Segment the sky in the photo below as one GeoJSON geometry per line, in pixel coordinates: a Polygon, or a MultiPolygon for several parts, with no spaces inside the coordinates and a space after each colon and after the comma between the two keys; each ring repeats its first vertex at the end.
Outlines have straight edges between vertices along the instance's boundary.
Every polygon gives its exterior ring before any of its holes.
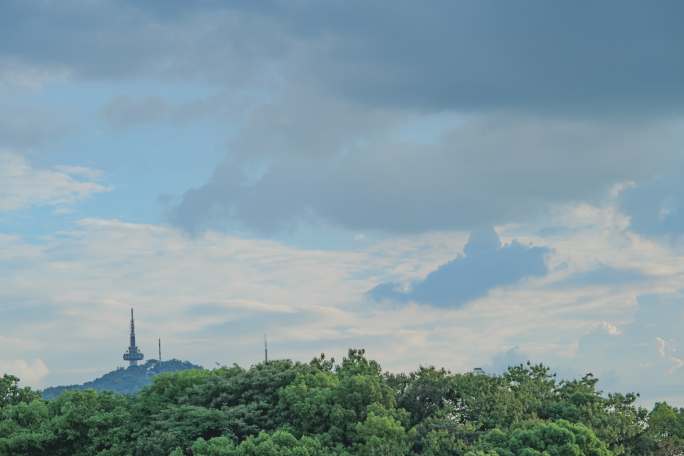
{"type": "Polygon", "coordinates": [[[362,347],[387,370],[398,372],[432,364],[462,373],[479,366],[493,373],[527,360],[548,364],[562,376],[597,375],[604,391],[640,392],[644,403],[665,400],[684,407],[684,101],[684,4],[678,1],[549,2],[544,0],[316,1],[6,0],[0,6],[0,372],[13,373],[33,387],[84,382],[124,364],[121,356],[127,345],[129,309],[135,307],[138,344],[148,359],[155,357],[158,337],[165,355],[206,365],[260,362],[266,332],[271,356],[306,361],[323,352],[340,359],[349,347],[362,347]]]}

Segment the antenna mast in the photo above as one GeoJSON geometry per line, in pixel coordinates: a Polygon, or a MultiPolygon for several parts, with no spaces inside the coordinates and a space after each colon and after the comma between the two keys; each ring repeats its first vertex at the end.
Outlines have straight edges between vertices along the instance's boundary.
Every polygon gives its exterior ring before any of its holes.
{"type": "Polygon", "coordinates": [[[133,310],[131,307],[130,335],[129,338],[129,346],[127,350],[123,355],[123,359],[129,362],[129,366],[137,366],[138,361],[141,361],[144,357],[143,353],[139,349],[136,344],[135,327],[133,310]]]}
{"type": "Polygon", "coordinates": [[[131,308],[130,327],[130,347],[135,347],[136,345],[135,327],[134,318],[134,312],[133,308],[131,308]]]}
{"type": "Polygon", "coordinates": [[[161,347],[161,340],[159,337],[158,342],[158,350],[159,356],[158,358],[160,363],[162,362],[161,347]]]}
{"type": "Polygon", "coordinates": [[[268,335],[264,334],[264,361],[266,365],[268,362],[268,343],[267,336],[268,335]]]}

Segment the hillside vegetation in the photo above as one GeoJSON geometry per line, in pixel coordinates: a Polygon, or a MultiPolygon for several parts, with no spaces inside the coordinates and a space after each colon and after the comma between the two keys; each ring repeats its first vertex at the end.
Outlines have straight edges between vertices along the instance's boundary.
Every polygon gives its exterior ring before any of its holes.
{"type": "Polygon", "coordinates": [[[89,390],[67,391],[52,400],[42,399],[39,393],[19,386],[17,378],[7,375],[0,379],[0,455],[101,456],[183,456],[391,456],[414,455],[439,456],[538,456],[680,455],[684,450],[684,412],[660,402],[650,411],[636,405],[636,394],[602,394],[596,387],[597,379],[590,375],[572,381],[558,381],[545,365],[517,365],[498,377],[473,373],[455,374],[433,368],[420,368],[411,374],[384,374],[377,362],[368,360],[362,350],[351,350],[339,364],[322,356],[304,364],[281,359],[246,369],[238,366],[160,374],[138,394],[127,395],[89,390]]]}
{"type": "Polygon", "coordinates": [[[149,360],[144,364],[136,366],[130,366],[126,368],[119,368],[104,375],[92,381],[79,385],[74,385],[50,387],[42,391],[43,398],[48,399],[53,399],[66,391],[91,389],[99,391],[109,391],[124,394],[134,394],[140,391],[144,387],[152,383],[154,376],[164,373],[175,372],[192,369],[200,369],[201,367],[186,361],[173,359],[166,361],[149,360]]]}

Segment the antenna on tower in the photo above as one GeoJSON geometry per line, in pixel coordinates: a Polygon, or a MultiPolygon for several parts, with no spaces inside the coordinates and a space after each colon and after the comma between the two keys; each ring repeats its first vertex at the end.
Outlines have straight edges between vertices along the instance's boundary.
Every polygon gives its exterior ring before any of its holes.
{"type": "Polygon", "coordinates": [[[133,308],[131,308],[130,334],[129,341],[129,346],[127,350],[123,355],[123,359],[129,362],[129,366],[137,366],[138,361],[141,361],[144,357],[143,353],[139,349],[136,344],[135,327],[133,308]]]}
{"type": "Polygon", "coordinates": [[[265,364],[268,364],[268,343],[267,336],[268,335],[264,334],[264,360],[265,364]]]}
{"type": "Polygon", "coordinates": [[[160,363],[162,362],[161,347],[161,340],[159,337],[158,342],[158,359],[160,363]]]}

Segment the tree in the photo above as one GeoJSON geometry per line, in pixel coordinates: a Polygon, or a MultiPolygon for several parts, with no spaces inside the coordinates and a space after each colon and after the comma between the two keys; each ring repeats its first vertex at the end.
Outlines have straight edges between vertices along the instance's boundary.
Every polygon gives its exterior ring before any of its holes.
{"type": "Polygon", "coordinates": [[[315,439],[308,437],[296,438],[287,431],[278,431],[272,434],[262,433],[255,437],[251,437],[238,446],[234,456],[331,456],[331,453],[327,450],[315,439]]]}
{"type": "Polygon", "coordinates": [[[15,405],[24,402],[29,402],[40,397],[39,393],[35,392],[28,387],[20,387],[19,384],[20,380],[16,377],[5,373],[0,379],[0,409],[11,405],[15,405]]]}
{"type": "Polygon", "coordinates": [[[553,422],[535,421],[526,423],[510,431],[492,430],[483,436],[476,449],[503,456],[612,456],[606,445],[597,438],[593,431],[581,424],[576,424],[563,420],[553,422]]]}
{"type": "Polygon", "coordinates": [[[177,406],[172,405],[151,416],[147,423],[138,430],[132,433],[134,441],[133,455],[166,455],[178,446],[184,450],[190,448],[197,438],[208,439],[221,436],[230,435],[229,422],[229,417],[223,412],[202,407],[186,405],[177,406]]]}
{"type": "Polygon", "coordinates": [[[231,439],[224,437],[216,437],[206,441],[200,437],[192,446],[192,452],[193,456],[231,456],[235,454],[235,445],[231,439]]]}
{"type": "Polygon", "coordinates": [[[637,394],[604,394],[596,388],[597,380],[590,374],[576,380],[558,381],[546,366],[528,364],[512,367],[501,375],[453,374],[441,369],[420,367],[415,373],[385,374],[377,362],[367,359],[363,350],[351,350],[339,365],[322,356],[307,363],[277,360],[245,368],[237,366],[183,372],[158,376],[150,386],[133,396],[87,391],[68,392],[46,402],[30,389],[20,387],[17,377],[3,376],[0,383],[0,456],[215,456],[535,456],[679,456],[684,453],[684,412],[661,402],[650,413],[636,405],[637,394]]]}
{"type": "Polygon", "coordinates": [[[409,375],[397,391],[397,404],[411,413],[411,424],[415,425],[434,415],[445,407],[455,404],[457,399],[452,378],[446,370],[432,367],[420,367],[418,371],[409,375]]]}
{"type": "Polygon", "coordinates": [[[676,456],[684,454],[684,411],[681,409],[676,409],[663,402],[655,404],[654,408],[650,413],[648,419],[648,436],[650,447],[653,453],[660,456],[676,456]]]}
{"type": "Polygon", "coordinates": [[[56,399],[47,403],[51,419],[47,424],[47,428],[54,438],[50,444],[50,454],[56,456],[84,456],[103,453],[110,454],[123,454],[126,437],[124,427],[129,420],[129,399],[122,395],[106,392],[97,392],[92,390],[66,392],[56,399]]]}
{"type": "Polygon", "coordinates": [[[0,411],[0,456],[22,455],[27,456],[37,456],[49,454],[48,448],[55,437],[48,428],[50,414],[46,403],[38,398],[30,402],[21,402],[3,407],[0,411]]]}
{"type": "Polygon", "coordinates": [[[398,456],[407,455],[411,447],[409,437],[401,423],[385,411],[376,408],[371,410],[366,418],[363,422],[356,425],[356,431],[358,436],[358,440],[355,446],[355,453],[359,456],[398,456]]]}

